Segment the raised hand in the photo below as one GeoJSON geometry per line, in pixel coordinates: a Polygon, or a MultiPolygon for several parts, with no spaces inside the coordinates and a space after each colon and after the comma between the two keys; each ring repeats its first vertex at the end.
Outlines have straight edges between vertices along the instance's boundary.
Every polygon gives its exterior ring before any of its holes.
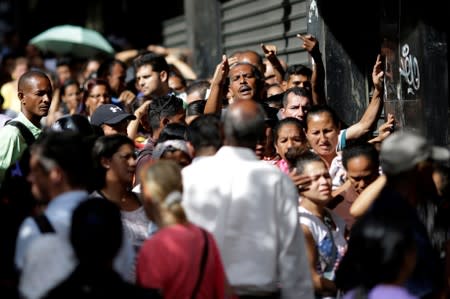
{"type": "Polygon", "coordinates": [[[277,47],[275,45],[267,44],[269,45],[261,44],[261,49],[262,49],[264,53],[266,58],[269,58],[267,57],[277,55],[277,47]]]}
{"type": "Polygon", "coordinates": [[[309,34],[305,35],[297,34],[297,36],[301,41],[302,39],[303,43],[302,47],[307,51],[314,57],[311,53],[318,52],[320,53],[319,47],[319,44],[316,38],[313,36],[309,34]]]}
{"type": "Polygon", "coordinates": [[[233,57],[227,59],[227,56],[224,54],[221,61],[216,67],[212,80],[211,79],[211,84],[221,85],[226,82],[225,81],[228,75],[229,71],[229,66],[238,61],[237,60],[236,58],[236,62],[233,62],[233,57]]]}
{"type": "Polygon", "coordinates": [[[374,65],[372,73],[372,81],[376,90],[381,92],[383,88],[383,83],[384,73],[382,69],[382,63],[381,56],[379,53],[377,56],[377,59],[374,65]]]}

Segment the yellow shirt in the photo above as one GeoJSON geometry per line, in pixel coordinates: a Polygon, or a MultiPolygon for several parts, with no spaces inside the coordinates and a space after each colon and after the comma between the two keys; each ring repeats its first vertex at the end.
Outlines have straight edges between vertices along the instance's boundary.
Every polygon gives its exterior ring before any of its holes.
{"type": "Polygon", "coordinates": [[[4,99],[3,109],[9,109],[14,111],[18,113],[21,111],[21,104],[17,94],[17,81],[11,81],[2,85],[0,92],[4,99]]]}

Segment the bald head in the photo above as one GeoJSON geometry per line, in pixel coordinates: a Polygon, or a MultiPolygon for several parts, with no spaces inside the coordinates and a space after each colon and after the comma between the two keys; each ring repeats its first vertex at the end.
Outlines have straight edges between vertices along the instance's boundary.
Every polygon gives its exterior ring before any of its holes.
{"type": "Polygon", "coordinates": [[[242,50],[244,51],[240,51],[233,53],[232,57],[236,57],[239,63],[240,62],[249,63],[253,65],[263,74],[265,73],[265,64],[263,63],[263,59],[261,55],[259,55],[256,51],[250,50],[242,50]]]}
{"type": "Polygon", "coordinates": [[[19,78],[18,85],[18,91],[20,92],[22,91],[29,86],[31,82],[35,80],[36,78],[40,78],[46,80],[50,83],[50,79],[49,78],[44,72],[37,70],[32,70],[25,73],[19,78]]]}
{"type": "Polygon", "coordinates": [[[236,102],[229,106],[224,119],[225,142],[229,145],[245,147],[252,149],[254,149],[256,145],[264,136],[264,130],[265,113],[263,107],[255,101],[247,100],[242,100],[236,102]]]}

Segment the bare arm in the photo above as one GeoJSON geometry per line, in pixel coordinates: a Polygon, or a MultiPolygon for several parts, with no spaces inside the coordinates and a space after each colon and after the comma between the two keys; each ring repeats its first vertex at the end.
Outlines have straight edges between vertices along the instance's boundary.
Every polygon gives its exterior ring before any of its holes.
{"type": "Polygon", "coordinates": [[[261,44],[261,47],[267,60],[270,62],[273,68],[276,79],[279,83],[283,82],[284,70],[282,65],[276,54],[277,54],[277,49],[275,45],[267,45],[261,44]]]}
{"type": "Polygon", "coordinates": [[[218,114],[220,115],[222,107],[222,98],[225,81],[228,75],[229,70],[229,66],[228,61],[226,55],[222,55],[222,60],[217,66],[213,77],[211,83],[211,87],[209,95],[204,110],[204,114],[218,114]]]}
{"type": "Polygon", "coordinates": [[[138,56],[138,52],[139,53],[137,49],[128,49],[130,50],[125,50],[117,53],[115,54],[115,58],[122,61],[126,63],[132,59],[133,59],[138,56]]]}
{"type": "Polygon", "coordinates": [[[367,108],[359,122],[351,126],[347,129],[346,138],[349,140],[353,139],[357,139],[369,132],[375,122],[378,118],[381,111],[382,99],[382,81],[384,73],[381,68],[382,61],[380,55],[378,55],[376,62],[373,68],[372,76],[372,80],[375,88],[373,94],[372,98],[367,108]]]}
{"type": "Polygon", "coordinates": [[[312,93],[313,105],[321,105],[326,104],[325,89],[325,70],[323,62],[322,57],[317,39],[311,35],[307,35],[303,36],[301,34],[297,34],[297,37],[303,41],[303,48],[307,50],[313,60],[312,69],[313,70],[311,79],[312,93]]]}
{"type": "Polygon", "coordinates": [[[167,63],[174,65],[181,73],[184,78],[189,80],[193,80],[197,79],[197,75],[189,65],[175,56],[173,55],[168,55],[164,58],[166,58],[167,63]]]}
{"type": "Polygon", "coordinates": [[[185,62],[180,59],[181,54],[187,54],[187,50],[180,48],[167,48],[162,46],[154,45],[148,45],[147,50],[151,51],[158,54],[165,56],[167,63],[174,65],[181,73],[184,78],[189,80],[193,80],[197,79],[197,76],[191,67],[185,62]]]}
{"type": "Polygon", "coordinates": [[[127,127],[127,134],[130,139],[134,140],[137,136],[139,125],[142,119],[147,117],[147,113],[149,105],[150,105],[151,101],[144,101],[141,106],[137,109],[136,110],[134,114],[136,117],[136,119],[130,121],[127,127]]]}
{"type": "Polygon", "coordinates": [[[334,282],[319,275],[316,269],[317,259],[318,259],[318,255],[315,242],[311,232],[307,226],[301,225],[304,233],[306,245],[307,254],[309,262],[310,270],[311,271],[314,290],[322,295],[330,295],[332,296],[336,294],[337,290],[336,286],[334,282]]]}
{"type": "Polygon", "coordinates": [[[395,124],[395,120],[393,114],[389,113],[386,122],[379,126],[378,131],[378,136],[373,138],[367,142],[371,143],[378,144],[379,144],[390,135],[395,124]]]}
{"type": "Polygon", "coordinates": [[[118,100],[122,103],[124,107],[127,112],[131,112],[131,106],[136,98],[136,96],[132,91],[128,90],[123,90],[119,96],[118,100]]]}
{"type": "Polygon", "coordinates": [[[356,218],[360,217],[368,210],[371,205],[379,195],[386,182],[386,177],[383,175],[381,175],[365,189],[362,192],[353,203],[350,209],[350,214],[356,218]]]}

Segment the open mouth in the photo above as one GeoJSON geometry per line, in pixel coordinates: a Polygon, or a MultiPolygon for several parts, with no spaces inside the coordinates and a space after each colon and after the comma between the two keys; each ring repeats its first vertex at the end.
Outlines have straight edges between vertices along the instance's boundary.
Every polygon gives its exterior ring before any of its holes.
{"type": "Polygon", "coordinates": [[[252,89],[250,87],[246,86],[241,86],[243,87],[239,88],[239,92],[242,94],[247,94],[251,93],[252,89]]]}

